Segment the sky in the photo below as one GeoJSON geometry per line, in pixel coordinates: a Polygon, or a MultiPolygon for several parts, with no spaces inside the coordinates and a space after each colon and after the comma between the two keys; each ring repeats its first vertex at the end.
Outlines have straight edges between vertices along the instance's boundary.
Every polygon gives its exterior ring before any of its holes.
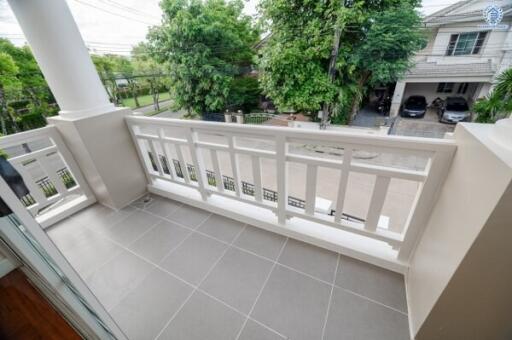
{"type": "MultiPolygon", "coordinates": [[[[160,0],[66,0],[82,35],[91,52],[99,54],[109,53],[128,54],[132,46],[139,42],[144,40],[149,27],[159,23],[161,14],[158,4],[160,0]]],[[[26,43],[23,34],[6,0],[0,0],[0,37],[7,37],[14,43],[20,46],[26,43]]],[[[421,12],[426,15],[432,13],[458,1],[456,0],[423,0],[421,12]]],[[[258,0],[245,0],[244,12],[249,15],[256,15],[258,0]]]]}

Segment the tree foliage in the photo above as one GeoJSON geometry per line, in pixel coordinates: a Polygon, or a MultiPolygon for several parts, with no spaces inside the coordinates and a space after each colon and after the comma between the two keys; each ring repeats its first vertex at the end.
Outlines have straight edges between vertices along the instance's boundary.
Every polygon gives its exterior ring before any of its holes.
{"type": "Polygon", "coordinates": [[[243,4],[241,0],[163,0],[160,5],[164,13],[162,25],[153,28],[148,35],[148,47],[153,57],[159,62],[166,62],[169,69],[175,103],[178,107],[186,109],[191,114],[222,110],[226,106],[233,81],[239,72],[240,67],[251,64],[254,53],[252,47],[258,39],[258,32],[253,26],[249,17],[242,14],[243,4]]]}
{"type": "Polygon", "coordinates": [[[483,98],[475,102],[472,109],[477,115],[476,121],[483,123],[493,123],[498,120],[509,116],[512,112],[512,68],[510,68],[501,73],[497,78],[497,83],[492,92],[485,98],[483,98]]]}
{"type": "MultiPolygon", "coordinates": [[[[270,97],[279,108],[292,108],[299,111],[319,111],[324,103],[333,104],[335,115],[342,114],[346,115],[357,109],[369,86],[397,81],[411,65],[410,60],[414,52],[422,48],[426,41],[420,30],[420,17],[414,9],[418,4],[418,0],[399,0],[347,1],[344,6],[340,1],[288,0],[263,0],[261,4],[262,16],[271,34],[262,50],[262,55],[259,61],[261,76],[261,83],[265,94],[270,97]],[[340,45],[336,63],[336,74],[334,84],[328,77],[329,62],[333,48],[333,35],[336,28],[340,29],[340,45]]],[[[332,117],[336,121],[344,121],[344,119],[332,117]]]]}

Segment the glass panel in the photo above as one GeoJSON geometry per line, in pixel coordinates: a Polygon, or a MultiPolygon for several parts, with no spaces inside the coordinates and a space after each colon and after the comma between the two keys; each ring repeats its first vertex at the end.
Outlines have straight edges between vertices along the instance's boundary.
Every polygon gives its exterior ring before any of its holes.
{"type": "Polygon", "coordinates": [[[487,32],[481,32],[478,34],[478,38],[477,40],[474,48],[472,54],[477,54],[479,53],[487,35],[487,32]]]}
{"type": "Polygon", "coordinates": [[[471,33],[466,33],[460,34],[453,55],[466,55],[471,54],[475,45],[478,36],[478,32],[473,32],[471,33]]]}

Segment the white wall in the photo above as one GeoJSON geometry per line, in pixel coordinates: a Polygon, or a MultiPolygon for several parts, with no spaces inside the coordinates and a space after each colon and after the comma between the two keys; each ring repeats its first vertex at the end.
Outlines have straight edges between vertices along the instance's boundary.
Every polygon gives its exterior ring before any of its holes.
{"type": "MultiPolygon", "coordinates": [[[[444,64],[460,64],[483,63],[491,59],[493,64],[497,65],[501,62],[501,58],[503,53],[503,49],[507,36],[507,30],[490,30],[478,26],[486,23],[483,21],[466,22],[444,25],[438,29],[438,33],[435,37],[431,50],[419,53],[426,53],[435,55],[427,58],[428,62],[436,62],[444,64]],[[488,33],[482,49],[479,54],[468,56],[444,56],[451,36],[453,34],[468,32],[477,32],[480,31],[488,31],[488,33]]],[[[511,20],[505,20],[504,24],[511,24],[511,20]]]]}
{"type": "MultiPolygon", "coordinates": [[[[410,262],[410,268],[406,278],[406,283],[412,332],[416,335],[420,331],[424,334],[437,334],[437,337],[417,337],[422,339],[491,339],[487,337],[442,337],[443,329],[430,329],[430,333],[422,330],[425,320],[437,316],[430,314],[472,245],[477,242],[491,215],[500,202],[506,189],[512,182],[512,151],[500,148],[491,142],[488,137],[492,125],[462,123],[457,125],[454,137],[457,142],[458,148],[451,168],[425,230],[410,262]]],[[[473,298],[465,295],[464,285],[454,292],[460,295],[462,301],[473,298]]],[[[458,309],[464,310],[465,304],[459,301],[458,309]]],[[[471,327],[479,327],[478,322],[471,327]]],[[[487,278],[492,281],[498,278],[487,278]]],[[[501,261],[498,256],[495,261],[501,261]]],[[[492,314],[486,317],[493,318],[492,314]]]]}

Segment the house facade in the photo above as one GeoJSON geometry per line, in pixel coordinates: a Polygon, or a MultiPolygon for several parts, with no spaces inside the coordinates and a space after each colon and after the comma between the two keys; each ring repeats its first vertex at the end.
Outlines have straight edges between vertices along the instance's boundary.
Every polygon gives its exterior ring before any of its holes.
{"type": "Polygon", "coordinates": [[[425,27],[429,29],[429,36],[427,46],[415,56],[415,63],[403,79],[397,82],[393,96],[390,115],[395,116],[399,113],[401,105],[410,95],[424,95],[429,105],[436,98],[446,99],[448,97],[464,97],[470,105],[476,100],[486,96],[492,88],[498,75],[512,65],[512,3],[508,0],[498,0],[491,2],[502,10],[497,14],[502,18],[500,24],[493,28],[486,22],[484,11],[492,3],[486,0],[467,0],[458,2],[451,6],[427,16],[424,20],[425,27]]]}

